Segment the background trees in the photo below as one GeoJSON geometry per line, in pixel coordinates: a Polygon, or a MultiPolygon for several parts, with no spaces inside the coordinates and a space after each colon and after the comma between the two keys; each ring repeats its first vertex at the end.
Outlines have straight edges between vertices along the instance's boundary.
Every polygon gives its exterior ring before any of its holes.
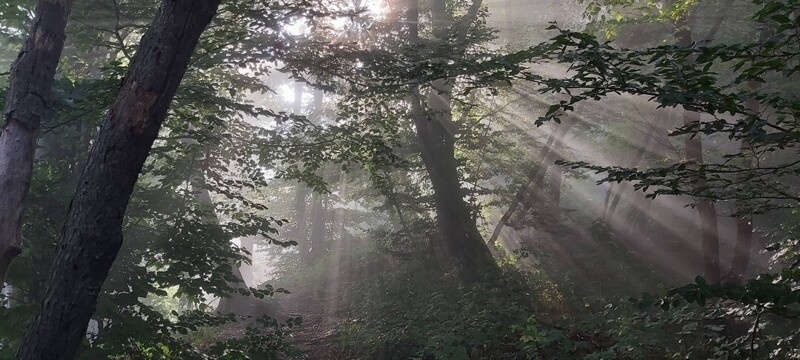
{"type": "MultiPolygon", "coordinates": [[[[146,55],[136,48],[159,15],[153,2],[97,1],[75,5],[61,66],[54,79],[52,108],[42,119],[23,231],[27,242],[9,272],[1,309],[0,354],[10,358],[19,347],[26,324],[57,337],[64,333],[37,306],[49,293],[51,306],[68,300],[54,291],[57,278],[70,276],[66,249],[89,254],[84,242],[119,246],[106,236],[80,236],[56,242],[84,207],[114,222],[85,221],[79,230],[105,223],[121,248],[104,281],[72,281],[66,292],[91,285],[98,299],[77,302],[86,310],[71,330],[79,358],[262,358],[280,353],[315,358],[525,358],[639,358],[654,354],[693,358],[791,356],[796,344],[796,256],[794,207],[797,26],[797,2],[636,1],[568,2],[379,1],[223,2],[189,58],[191,42],[180,42],[187,70],[159,124],[140,135],[120,121],[104,125],[98,122],[121,88],[156,74],[140,64],[167,58],[146,55]],[[96,152],[118,148],[120,157],[135,156],[142,168],[95,178],[127,185],[98,187],[82,182],[104,160],[96,152]],[[122,149],[104,140],[114,125],[125,134],[120,141],[144,139],[122,149]],[[773,241],[774,260],[755,252],[773,241]],[[109,207],[104,191],[116,194],[120,207],[109,207]],[[617,299],[640,296],[635,304],[617,299]]],[[[9,20],[2,42],[18,46],[23,38],[9,20]]],[[[23,5],[3,4],[3,18],[32,13],[23,5]]],[[[169,70],[163,80],[179,79],[182,72],[169,70]]]]}

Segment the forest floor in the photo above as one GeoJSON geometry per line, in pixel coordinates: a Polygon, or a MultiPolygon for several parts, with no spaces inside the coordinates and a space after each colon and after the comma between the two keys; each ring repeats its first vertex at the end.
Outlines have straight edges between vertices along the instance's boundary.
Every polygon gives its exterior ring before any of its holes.
{"type": "Polygon", "coordinates": [[[293,359],[343,359],[345,357],[338,345],[337,336],[337,326],[340,320],[336,317],[320,312],[319,306],[315,306],[306,302],[294,302],[291,304],[283,304],[283,310],[287,317],[302,317],[302,324],[292,330],[289,342],[293,346],[298,350],[299,354],[291,358],[293,359]]]}

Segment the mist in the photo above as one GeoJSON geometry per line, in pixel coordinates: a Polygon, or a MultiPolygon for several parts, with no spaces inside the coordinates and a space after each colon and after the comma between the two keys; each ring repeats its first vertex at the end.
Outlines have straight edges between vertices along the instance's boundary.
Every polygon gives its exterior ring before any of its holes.
{"type": "Polygon", "coordinates": [[[2,2],[0,34],[4,123],[0,139],[0,359],[798,359],[800,310],[798,216],[799,1],[704,0],[566,1],[524,0],[313,0],[309,1],[171,0],[41,0],[2,2]]]}

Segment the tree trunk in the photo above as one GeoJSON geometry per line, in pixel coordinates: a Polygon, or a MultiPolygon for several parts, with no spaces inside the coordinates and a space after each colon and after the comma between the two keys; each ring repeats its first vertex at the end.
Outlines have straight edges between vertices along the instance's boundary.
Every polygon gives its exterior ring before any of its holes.
{"type": "Polygon", "coordinates": [[[526,201],[527,195],[533,187],[534,190],[541,183],[549,165],[554,161],[555,154],[553,147],[557,141],[562,141],[568,131],[575,122],[575,118],[569,118],[560,125],[548,139],[547,142],[539,155],[539,166],[535,167],[528,175],[528,180],[517,192],[510,206],[502,216],[495,228],[487,244],[490,246],[494,246],[503,228],[509,224],[511,218],[519,207],[522,205],[523,211],[527,211],[531,204],[526,201]]]}
{"type": "Polygon", "coordinates": [[[255,257],[255,248],[256,246],[254,237],[248,236],[246,237],[240,238],[240,244],[241,248],[248,252],[251,263],[250,264],[242,263],[239,267],[241,279],[246,286],[254,287],[258,286],[255,281],[254,267],[255,257]]]}
{"type": "MultiPolygon", "coordinates": [[[[205,178],[209,162],[209,155],[212,151],[209,147],[205,147],[202,159],[198,159],[200,164],[198,173],[194,174],[189,181],[192,191],[195,195],[195,201],[200,205],[203,212],[201,220],[204,224],[213,227],[214,231],[211,236],[221,238],[225,237],[224,231],[221,225],[205,178]]],[[[225,314],[231,313],[242,316],[250,315],[252,306],[254,299],[237,291],[235,291],[220,299],[215,311],[225,314]]],[[[244,266],[250,266],[245,263],[238,265],[232,261],[230,263],[232,275],[238,280],[234,282],[227,282],[227,285],[234,289],[240,289],[249,287],[242,272],[244,266]]],[[[248,239],[249,243],[249,248],[245,244],[245,238],[241,238],[241,247],[251,251],[253,243],[252,239],[248,239]]],[[[225,238],[225,242],[230,242],[230,238],[225,238]]]]}
{"type": "MultiPolygon", "coordinates": [[[[618,185],[613,192],[613,198],[603,217],[609,222],[610,222],[623,194],[628,188],[630,184],[627,181],[619,184],[618,185]]],[[[650,128],[645,137],[645,143],[641,145],[632,158],[630,164],[631,167],[636,168],[641,164],[649,148],[654,136],[655,128],[650,128]]]]}
{"type": "Polygon", "coordinates": [[[24,210],[24,203],[30,187],[38,129],[45,112],[49,107],[50,96],[54,78],[66,37],[65,30],[72,6],[72,0],[38,0],[35,10],[35,16],[28,37],[10,71],[10,81],[4,113],[4,121],[0,143],[0,290],[4,285],[7,271],[13,259],[22,252],[22,218],[24,210]]]}
{"type": "MultiPolygon", "coordinates": [[[[326,237],[326,204],[328,196],[323,193],[316,192],[312,194],[312,207],[311,216],[312,220],[310,237],[311,251],[311,261],[318,261],[323,257],[327,250],[326,237]]],[[[310,118],[318,125],[322,125],[323,97],[323,93],[320,89],[315,89],[313,95],[313,109],[310,118]]],[[[329,178],[330,167],[323,165],[320,170],[320,174],[323,179],[329,178]]]]}
{"type": "Polygon", "coordinates": [[[73,358],[83,337],[103,284],[122,244],[122,224],[127,204],[139,174],[168,111],[172,99],[187,69],[192,54],[202,33],[216,12],[220,0],[164,0],[151,26],[143,37],[119,92],[103,123],[70,207],[41,305],[24,337],[17,354],[18,360],[65,359],[73,358]]]}
{"type": "MultiPolygon", "coordinates": [[[[700,219],[701,241],[703,260],[703,275],[709,283],[718,283],[720,279],[719,252],[719,240],[716,209],[714,203],[707,199],[699,199],[697,206],[698,214],[700,219]]],[[[702,141],[697,137],[686,136],[685,143],[686,159],[698,165],[703,164],[703,158],[702,141]]],[[[683,117],[684,121],[684,125],[691,125],[692,123],[700,121],[700,114],[693,112],[685,111],[683,117]]],[[[693,180],[695,188],[700,189],[704,188],[706,184],[706,179],[700,176],[693,180]]]]}
{"type": "MultiPolygon", "coordinates": [[[[295,191],[294,207],[295,213],[295,229],[293,238],[298,244],[298,249],[300,256],[301,263],[308,263],[310,259],[311,246],[308,239],[307,216],[307,198],[310,190],[302,183],[298,182],[295,191]]],[[[302,109],[303,83],[297,82],[295,85],[295,94],[293,108],[294,115],[301,115],[302,109]]]]}
{"type": "MultiPolygon", "coordinates": [[[[741,283],[744,279],[744,275],[750,261],[750,255],[752,247],[753,233],[752,216],[748,214],[744,213],[744,208],[737,200],[736,205],[737,214],[736,217],[736,242],[732,261],[728,276],[732,282],[741,283]]],[[[745,104],[749,113],[758,114],[760,107],[758,100],[752,99],[748,99],[745,104]]],[[[745,138],[741,141],[740,152],[744,154],[750,152],[751,147],[749,139],[745,138]]],[[[746,154],[746,158],[742,167],[746,169],[752,167],[752,159],[746,154]]],[[[749,82],[750,89],[756,89],[760,87],[762,83],[756,82],[749,82]]],[[[762,30],[762,39],[765,37],[762,30]]]]}
{"type": "MultiPolygon", "coordinates": [[[[549,187],[547,193],[547,197],[549,210],[548,213],[554,220],[558,221],[561,213],[560,201],[563,178],[563,169],[557,165],[553,164],[549,165],[547,173],[548,177],[548,183],[549,187]]],[[[566,147],[563,136],[560,138],[556,138],[553,145],[554,161],[558,161],[563,159],[562,153],[566,147]]]]}
{"type": "MultiPolygon", "coordinates": [[[[415,87],[409,97],[418,141],[421,148],[421,156],[433,187],[439,236],[442,242],[441,248],[444,252],[441,257],[444,262],[454,262],[465,279],[472,280],[487,270],[492,271],[496,270],[496,265],[468,209],[458,172],[458,166],[455,156],[455,134],[457,130],[453,124],[451,111],[452,83],[453,79],[436,79],[431,84],[431,90],[426,98],[428,112],[424,109],[420,92],[415,87]]],[[[446,15],[445,1],[441,0],[434,0],[431,4],[432,19],[434,30],[440,41],[445,41],[449,22],[446,15]]],[[[419,14],[418,0],[410,0],[409,13],[410,41],[413,45],[419,42],[418,28],[419,14]]],[[[465,29],[458,33],[459,38],[455,43],[460,46],[480,6],[480,0],[475,0],[466,19],[465,29]]]]}
{"type": "Polygon", "coordinates": [[[645,191],[640,191],[635,193],[630,205],[628,216],[628,228],[626,233],[628,238],[632,239],[639,234],[643,222],[644,222],[648,219],[653,217],[650,210],[654,201],[653,199],[647,199],[645,191]]]}
{"type": "MultiPolygon", "coordinates": [[[[700,219],[701,243],[703,262],[703,275],[710,284],[719,283],[721,277],[719,259],[719,240],[716,208],[714,203],[707,199],[699,199],[697,206],[698,214],[700,219]]],[[[685,156],[687,160],[699,166],[703,163],[703,146],[700,136],[687,136],[685,138],[685,156]]],[[[693,43],[691,31],[685,18],[678,22],[679,28],[676,37],[679,46],[690,47],[693,43]]],[[[684,109],[683,120],[684,127],[701,122],[700,114],[684,109]]],[[[693,179],[695,188],[700,189],[704,188],[706,184],[706,178],[699,176],[693,179]]],[[[722,21],[712,27],[712,32],[705,38],[710,40],[714,37],[722,21]]]]}
{"type": "MultiPolygon", "coordinates": [[[[220,225],[219,217],[218,217],[209,191],[206,186],[204,170],[192,177],[191,182],[192,191],[196,194],[196,200],[202,207],[204,214],[201,220],[205,224],[213,226],[215,232],[214,236],[224,236],[224,232],[220,225]]],[[[242,294],[236,290],[227,296],[221,298],[216,308],[217,312],[225,314],[232,313],[238,315],[245,315],[249,314],[250,300],[247,296],[242,294]]],[[[227,285],[234,289],[238,289],[242,287],[246,287],[240,267],[231,261],[232,274],[239,280],[236,283],[228,282],[227,285]]],[[[227,242],[231,239],[225,239],[227,242]]]]}
{"type": "Polygon", "coordinates": [[[310,260],[313,262],[319,261],[326,252],[326,246],[325,242],[326,236],[325,217],[325,197],[323,194],[315,193],[312,196],[311,225],[310,243],[311,249],[310,260]]]}

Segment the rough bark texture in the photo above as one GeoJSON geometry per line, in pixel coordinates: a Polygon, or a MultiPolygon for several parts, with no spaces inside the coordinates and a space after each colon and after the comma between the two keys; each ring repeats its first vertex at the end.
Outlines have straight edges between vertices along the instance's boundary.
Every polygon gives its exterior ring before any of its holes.
{"type": "Polygon", "coordinates": [[[56,70],[66,38],[65,30],[72,6],[72,0],[39,0],[36,6],[34,19],[27,39],[11,68],[10,81],[4,115],[3,129],[0,135],[0,290],[3,287],[7,271],[14,258],[21,253],[22,246],[22,220],[24,205],[30,186],[38,129],[45,112],[49,106],[49,100],[56,70]]]}
{"type": "Polygon", "coordinates": [[[121,229],[124,215],[132,190],[168,110],[169,106],[187,68],[192,54],[200,36],[216,12],[220,0],[164,0],[151,26],[143,37],[116,99],[104,120],[68,212],[67,220],[59,240],[55,259],[40,308],[25,335],[17,355],[19,360],[66,359],[73,358],[86,330],[89,319],[95,308],[98,295],[122,243],[121,229]]]}

